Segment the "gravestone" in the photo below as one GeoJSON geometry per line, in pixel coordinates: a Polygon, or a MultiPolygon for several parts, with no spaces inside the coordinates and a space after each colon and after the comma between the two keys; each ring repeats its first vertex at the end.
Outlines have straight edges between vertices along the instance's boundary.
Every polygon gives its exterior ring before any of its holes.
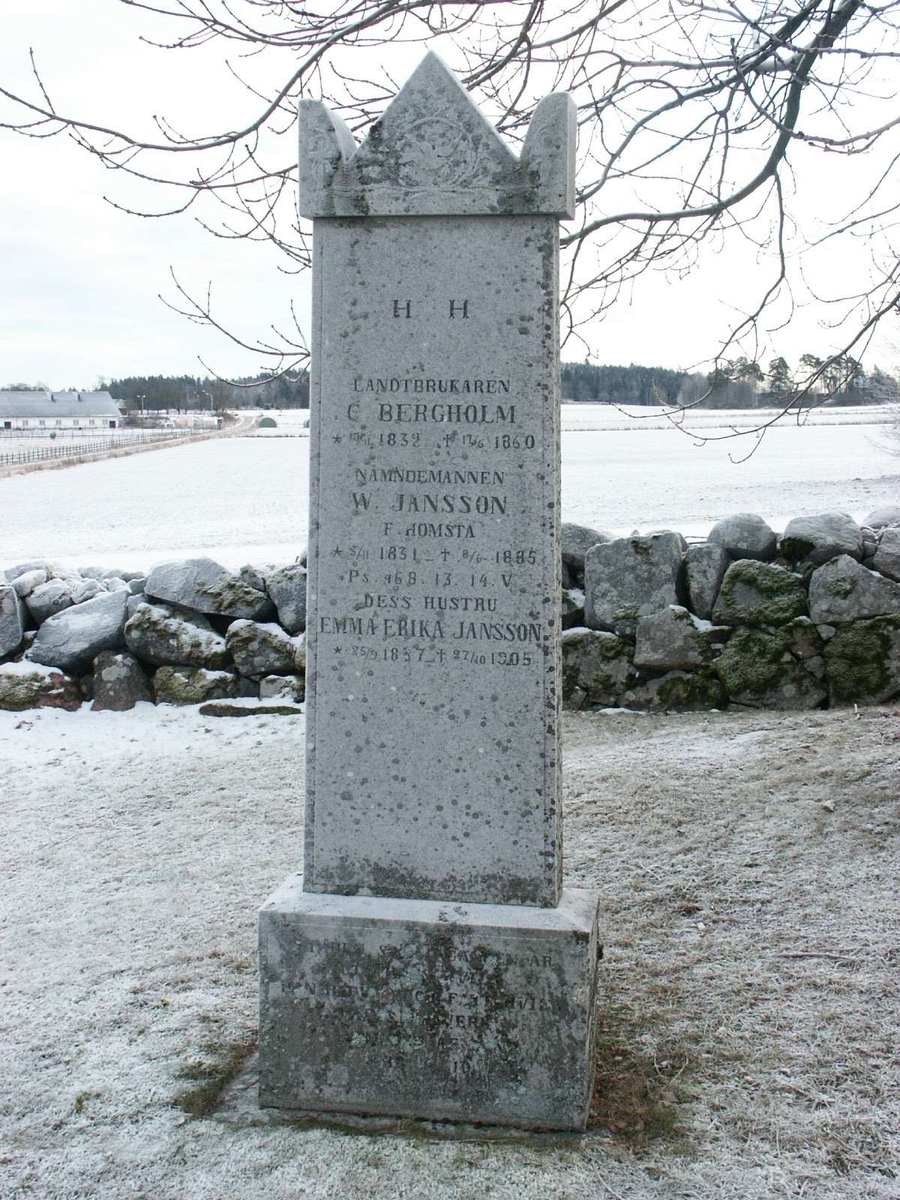
{"type": "Polygon", "coordinates": [[[260,1103],[310,1111],[395,1115],[548,1128],[583,1128],[592,1091],[598,897],[561,886],[559,713],[560,663],[558,220],[573,215],[575,111],[568,95],[551,94],[538,106],[517,159],[439,58],[430,53],[358,147],[341,120],[318,101],[300,102],[300,212],[314,221],[307,670],[307,774],[304,872],[286,880],[261,909],[260,1103]]]}

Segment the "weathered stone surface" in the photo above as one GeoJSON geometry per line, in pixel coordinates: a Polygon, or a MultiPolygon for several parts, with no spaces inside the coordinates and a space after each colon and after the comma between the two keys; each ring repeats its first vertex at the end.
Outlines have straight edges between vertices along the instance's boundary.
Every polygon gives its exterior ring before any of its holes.
{"type": "Polygon", "coordinates": [[[863,525],[877,531],[881,530],[887,527],[900,526],[900,505],[886,505],[874,510],[863,520],[863,525]]]}
{"type": "Polygon", "coordinates": [[[585,600],[583,591],[579,589],[570,587],[563,590],[561,596],[561,612],[562,628],[566,629],[584,626],[584,606],[585,600]]]}
{"type": "Polygon", "coordinates": [[[146,576],[138,576],[127,581],[128,590],[131,595],[141,595],[145,592],[146,576]]]}
{"type": "Polygon", "coordinates": [[[815,623],[838,625],[853,621],[900,612],[900,585],[863,566],[847,555],[843,555],[814,570],[810,580],[809,591],[810,615],[815,623]]]}
{"type": "Polygon", "coordinates": [[[24,599],[35,589],[48,581],[48,576],[45,568],[38,568],[18,575],[11,581],[14,589],[20,598],[24,599]]]}
{"type": "Polygon", "coordinates": [[[27,655],[30,660],[77,674],[87,673],[94,659],[101,651],[117,649],[124,645],[123,633],[126,617],[126,592],[103,593],[103,594],[48,618],[40,627],[27,655]]]}
{"type": "Polygon", "coordinates": [[[727,692],[719,679],[710,669],[702,668],[697,670],[687,671],[675,670],[642,683],[630,691],[623,699],[623,706],[654,711],[670,710],[693,711],[724,707],[727,703],[727,692]]]}
{"type": "Polygon", "coordinates": [[[742,625],[781,625],[808,614],[806,593],[801,578],[782,567],[748,559],[734,561],[726,572],[713,611],[713,620],[719,624],[742,625]]]}
{"type": "Polygon", "coordinates": [[[103,593],[107,590],[99,580],[89,579],[85,579],[75,587],[72,593],[72,603],[76,605],[91,599],[95,596],[103,593]]]}
{"type": "Polygon", "coordinates": [[[295,563],[270,572],[266,579],[266,587],[277,611],[279,623],[291,634],[302,633],[306,627],[307,589],[307,573],[305,567],[295,563]]]}
{"type": "Polygon", "coordinates": [[[791,653],[801,660],[809,660],[821,656],[825,640],[816,624],[807,617],[800,617],[784,626],[784,633],[789,637],[791,653]]]}
{"type": "Polygon", "coordinates": [[[860,526],[847,514],[835,511],[829,511],[809,517],[795,518],[788,523],[780,541],[780,552],[788,561],[795,562],[805,559],[817,564],[824,563],[840,555],[848,555],[855,559],[861,559],[863,552],[863,540],[860,526]]]}
{"type": "Polygon", "coordinates": [[[567,707],[580,708],[584,703],[611,707],[619,705],[626,694],[640,683],[640,677],[632,662],[633,647],[630,642],[610,632],[576,628],[566,631],[561,638],[563,701],[567,707]]]}
{"type": "Polygon", "coordinates": [[[305,670],[305,643],[302,635],[293,639],[278,625],[273,623],[263,624],[238,619],[229,626],[226,636],[226,644],[239,673],[244,676],[258,678],[264,675],[296,673],[305,670]]]}
{"type": "Polygon", "coordinates": [[[259,682],[259,700],[282,699],[295,703],[302,703],[305,697],[305,678],[297,673],[287,675],[272,675],[263,677],[259,682]]]}
{"type": "Polygon", "coordinates": [[[244,583],[262,593],[266,593],[266,586],[264,574],[258,569],[250,564],[246,564],[239,569],[238,574],[238,578],[244,583]]]}
{"type": "Polygon", "coordinates": [[[884,528],[878,541],[876,550],[869,565],[882,575],[894,581],[900,582],[900,526],[884,528]]]}
{"type": "Polygon", "coordinates": [[[237,676],[227,671],[171,666],[162,666],[156,670],[152,678],[152,687],[157,702],[178,705],[201,703],[208,700],[234,698],[239,694],[239,682],[237,676]]]}
{"type": "Polygon", "coordinates": [[[254,620],[265,619],[271,610],[269,597],[249,586],[219,564],[208,557],[160,564],[152,569],[146,580],[145,591],[148,596],[207,614],[216,614],[254,620]]]}
{"type": "Polygon", "coordinates": [[[796,660],[790,651],[792,637],[785,630],[772,633],[750,628],[740,628],[735,631],[713,667],[722,681],[731,700],[747,706],[783,709],[812,709],[822,706],[828,695],[815,673],[796,660]]]}
{"type": "Polygon", "coordinates": [[[708,543],[721,546],[733,560],[748,559],[765,561],[771,559],[775,553],[777,542],[777,535],[761,517],[752,513],[738,513],[721,520],[712,527],[707,538],[708,543]]]}
{"type": "Polygon", "coordinates": [[[563,890],[558,908],[458,904],[303,893],[298,876],[291,876],[260,909],[261,1020],[260,1025],[260,1104],[282,1108],[397,1115],[553,1129],[584,1128],[593,1082],[593,1012],[598,941],[593,893],[563,890]]]}
{"type": "Polygon", "coordinates": [[[131,710],[140,701],[152,702],[152,695],[148,678],[134,656],[126,652],[103,651],[94,660],[93,685],[93,710],[124,711],[131,710]]]}
{"type": "Polygon", "coordinates": [[[141,603],[135,607],[124,628],[125,641],[130,651],[143,661],[155,666],[171,665],[200,666],[215,670],[232,665],[225,638],[213,631],[208,621],[198,614],[185,614],[163,604],[141,603]]]}
{"type": "Polygon", "coordinates": [[[18,564],[3,571],[2,574],[4,580],[11,583],[23,575],[38,570],[43,570],[48,579],[51,574],[51,566],[45,560],[36,560],[18,564]]]}
{"type": "Polygon", "coordinates": [[[24,616],[22,604],[15,590],[14,586],[0,583],[0,657],[10,654],[17,650],[22,642],[24,634],[24,616]]]}
{"type": "Polygon", "coordinates": [[[833,636],[825,643],[824,652],[825,669],[832,701],[838,703],[884,703],[900,696],[900,616],[884,616],[858,622],[837,629],[833,636]]]}
{"type": "Polygon", "coordinates": [[[39,626],[50,617],[69,607],[74,603],[73,596],[73,587],[69,581],[53,578],[46,583],[38,586],[31,591],[25,601],[34,622],[39,626]]]}
{"type": "Polygon", "coordinates": [[[553,905],[559,889],[557,633],[559,625],[557,227],[552,217],[471,216],[464,222],[438,217],[369,221],[331,219],[316,226],[316,245],[329,269],[323,273],[314,328],[320,386],[311,390],[311,501],[307,689],[311,749],[307,756],[306,886],[308,890],[553,905]],[[420,441],[391,452],[421,424],[420,441]],[[394,464],[403,470],[396,480],[384,476],[394,464]]]}
{"type": "Polygon", "coordinates": [[[77,681],[61,671],[26,661],[0,664],[0,709],[18,711],[32,708],[53,707],[73,711],[81,706],[82,699],[77,681]]]}
{"type": "Polygon", "coordinates": [[[724,546],[708,542],[704,544],[688,546],[684,556],[685,581],[689,609],[703,620],[711,617],[716,598],[729,563],[729,556],[724,546]]]}
{"type": "Polygon", "coordinates": [[[325,195],[325,212],[354,214],[316,222],[311,396],[309,611],[305,893],[291,880],[285,902],[262,911],[262,1096],[265,1103],[570,1128],[583,1126],[591,1090],[596,895],[560,899],[559,672],[560,577],[557,224],[545,207],[555,188],[560,204],[572,195],[572,104],[562,96],[541,103],[518,164],[440,63],[430,57],[351,159],[342,132],[320,106],[301,110],[301,141],[309,157],[301,204],[325,195]]]}
{"type": "Polygon", "coordinates": [[[657,613],[637,619],[636,642],[633,660],[635,666],[657,669],[684,669],[709,663],[713,655],[713,625],[696,617],[682,606],[671,605],[657,613]]]}
{"type": "Polygon", "coordinates": [[[590,548],[585,561],[585,623],[589,628],[610,630],[620,634],[633,634],[638,617],[652,614],[671,604],[680,604],[682,553],[680,534],[665,532],[645,537],[637,536],[619,539],[590,548]]]}
{"type": "Polygon", "coordinates": [[[561,553],[563,564],[568,568],[574,579],[583,578],[586,553],[592,546],[614,540],[611,534],[588,527],[570,523],[563,523],[561,527],[561,553]]]}
{"type": "MultiPolygon", "coordinates": [[[[453,215],[539,213],[570,217],[574,215],[574,177],[571,166],[574,159],[576,124],[574,102],[562,92],[545,97],[534,112],[519,160],[475,106],[465,89],[435,54],[428,54],[358,147],[344,122],[319,101],[303,99],[299,107],[300,163],[300,211],[302,216],[405,216],[414,214],[453,215]]],[[[452,269],[447,261],[443,274],[452,269]]]]}

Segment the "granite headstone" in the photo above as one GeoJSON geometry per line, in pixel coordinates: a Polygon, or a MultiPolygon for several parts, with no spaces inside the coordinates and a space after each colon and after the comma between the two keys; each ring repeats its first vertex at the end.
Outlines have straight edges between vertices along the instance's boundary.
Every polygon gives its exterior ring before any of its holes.
{"type": "Polygon", "coordinates": [[[314,220],[310,531],[307,628],[307,776],[304,875],[289,878],[261,909],[261,1103],[295,1109],[402,1115],[552,1128],[582,1128],[591,1096],[598,897],[561,888],[559,715],[560,680],[558,220],[573,215],[575,112],[570,97],[555,93],[539,105],[517,159],[439,58],[430,53],[358,148],[339,118],[317,101],[300,102],[300,211],[314,220]]]}

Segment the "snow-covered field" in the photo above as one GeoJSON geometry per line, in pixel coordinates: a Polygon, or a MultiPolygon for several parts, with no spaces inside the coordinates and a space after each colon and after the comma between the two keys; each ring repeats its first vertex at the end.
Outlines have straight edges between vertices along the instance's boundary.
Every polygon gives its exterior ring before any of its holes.
{"type": "MultiPolygon", "coordinates": [[[[751,456],[753,436],[702,442],[671,427],[657,412],[647,420],[647,409],[621,410],[601,405],[563,406],[562,518],[618,533],[667,527],[699,537],[719,518],[742,509],[758,512],[778,530],[793,516],[839,507],[860,519],[879,504],[900,502],[900,460],[890,454],[887,428],[894,414],[850,409],[815,413],[811,424],[782,423],[769,431],[751,456]]],[[[305,437],[232,437],[0,481],[0,568],[28,559],[50,557],[78,565],[95,564],[140,570],[167,558],[209,553],[227,565],[290,561],[306,543],[308,499],[308,441],[305,437]]],[[[690,428],[707,438],[729,433],[731,425],[752,423],[766,414],[690,413],[690,428]]],[[[296,410],[272,415],[292,429],[306,417],[296,410]]]]}

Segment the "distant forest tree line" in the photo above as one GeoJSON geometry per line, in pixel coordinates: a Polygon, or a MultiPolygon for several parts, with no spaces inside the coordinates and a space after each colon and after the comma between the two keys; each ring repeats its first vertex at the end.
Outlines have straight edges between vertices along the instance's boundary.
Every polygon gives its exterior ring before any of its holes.
{"type": "Polygon", "coordinates": [[[309,375],[305,371],[294,377],[284,375],[272,378],[264,374],[230,382],[213,378],[152,376],[113,379],[104,385],[112,397],[125,403],[128,409],[134,413],[167,410],[208,410],[217,411],[247,407],[280,409],[309,407],[309,375]]]}
{"type": "MultiPolygon", "coordinates": [[[[718,408],[808,407],[824,403],[855,405],[900,402],[900,382],[877,366],[867,373],[858,361],[845,354],[829,361],[804,353],[794,371],[783,357],[772,358],[766,369],[746,357],[719,362],[711,373],[688,373],[660,367],[562,363],[562,398],[567,401],[644,406],[676,405],[718,408]],[[816,389],[807,389],[809,379],[816,377],[816,389]]],[[[186,376],[139,376],[97,381],[97,389],[106,389],[132,413],[189,410],[220,411],[250,407],[278,409],[309,408],[309,372],[303,371],[273,378],[264,374],[233,381],[186,376]]],[[[18,383],[0,390],[38,390],[43,386],[18,383]]]]}
{"type": "Polygon", "coordinates": [[[845,354],[831,360],[804,353],[794,371],[783,357],[772,358],[766,370],[757,362],[744,357],[720,363],[709,373],[688,373],[633,364],[626,366],[563,363],[562,368],[562,396],[565,401],[595,402],[628,405],[676,405],[712,408],[748,408],[801,406],[809,407],[825,403],[844,405],[895,403],[900,399],[900,384],[895,377],[876,367],[868,374],[858,361],[845,354]],[[808,388],[809,379],[816,378],[816,388],[808,388]]]}

